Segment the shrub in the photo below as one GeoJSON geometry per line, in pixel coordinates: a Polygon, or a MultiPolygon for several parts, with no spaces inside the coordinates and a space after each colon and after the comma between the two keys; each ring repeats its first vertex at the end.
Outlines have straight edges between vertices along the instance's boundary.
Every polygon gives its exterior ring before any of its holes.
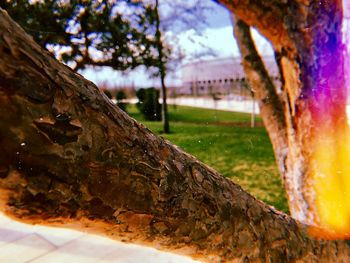
{"type": "Polygon", "coordinates": [[[117,90],[116,96],[117,106],[121,109],[126,112],[127,106],[129,104],[125,101],[127,98],[126,93],[124,91],[120,90],[118,92],[117,90]]]}
{"type": "Polygon", "coordinates": [[[137,107],[146,120],[155,121],[160,121],[161,119],[161,105],[159,102],[159,91],[154,88],[150,88],[146,89],[139,89],[136,93],[136,95],[138,99],[137,107]]]}

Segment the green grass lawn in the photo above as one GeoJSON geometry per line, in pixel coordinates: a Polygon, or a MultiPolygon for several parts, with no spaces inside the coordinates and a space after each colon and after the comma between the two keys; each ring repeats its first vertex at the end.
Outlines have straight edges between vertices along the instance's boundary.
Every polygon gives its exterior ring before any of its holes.
{"type": "MultiPolygon", "coordinates": [[[[228,111],[212,110],[205,109],[185,106],[177,106],[175,111],[174,106],[169,106],[170,112],[169,111],[171,121],[182,122],[212,123],[219,122],[225,123],[238,122],[250,122],[250,115],[245,113],[239,113],[237,112],[233,113],[228,111]]],[[[261,117],[257,117],[257,121],[261,121],[261,117]]]]}
{"type": "MultiPolygon", "coordinates": [[[[288,213],[287,202],[278,172],[276,167],[272,149],[267,133],[263,127],[250,128],[250,114],[238,113],[195,108],[191,107],[178,106],[176,110],[171,106],[169,108],[171,134],[161,134],[161,135],[202,161],[242,186],[246,190],[259,199],[274,206],[278,209],[288,213]],[[240,123],[246,122],[248,127],[235,126],[236,121],[240,123]]],[[[145,124],[149,129],[160,135],[163,125],[159,122],[150,122],[144,121],[142,117],[138,112],[135,106],[129,104],[128,111],[131,116],[145,124]]]]}

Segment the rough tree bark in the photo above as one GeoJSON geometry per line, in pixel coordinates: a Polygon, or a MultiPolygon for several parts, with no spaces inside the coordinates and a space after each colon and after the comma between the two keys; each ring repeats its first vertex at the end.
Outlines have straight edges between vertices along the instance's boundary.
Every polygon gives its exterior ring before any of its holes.
{"type": "Polygon", "coordinates": [[[269,135],[274,150],[277,163],[280,171],[284,170],[286,157],[288,148],[287,138],[286,125],[283,109],[283,101],[279,96],[276,88],[265,66],[263,61],[258,53],[251,35],[249,26],[241,20],[237,19],[232,13],[231,17],[234,30],[234,35],[238,45],[241,54],[243,67],[245,71],[249,83],[255,98],[258,102],[261,114],[263,117],[264,125],[269,135]]]}
{"type": "MultiPolygon", "coordinates": [[[[224,4],[234,13],[237,19],[235,33],[242,55],[244,68],[257,96],[260,100],[260,106],[263,119],[273,145],[278,166],[282,175],[288,198],[291,213],[293,217],[306,223],[316,225],[325,225],[321,222],[322,210],[316,199],[317,193],[316,185],[327,183],[332,184],[332,178],[320,179],[322,172],[320,168],[321,164],[315,158],[320,148],[320,142],[331,138],[332,142],[328,142],[328,151],[335,151],[330,155],[328,162],[336,163],[341,161],[340,144],[346,144],[344,135],[347,129],[345,108],[346,98],[343,63],[343,49],[341,28],[342,22],[342,0],[322,1],[304,1],[300,0],[290,1],[269,0],[265,1],[241,1],[219,0],[224,4]],[[281,73],[282,91],[279,95],[273,87],[259,56],[255,49],[249,30],[249,26],[254,26],[269,39],[276,53],[277,62],[281,73]]],[[[341,213],[341,209],[336,209],[334,203],[332,213],[341,213]]],[[[348,171],[338,171],[344,174],[348,171]]],[[[349,227],[349,222],[343,223],[349,227]]],[[[336,178],[336,174],[329,176],[336,178]]]]}
{"type": "Polygon", "coordinates": [[[197,160],[161,138],[157,137],[113,105],[101,95],[95,85],[55,60],[50,54],[39,47],[4,11],[0,10],[0,144],[2,148],[0,155],[0,177],[1,209],[11,216],[27,222],[82,227],[121,240],[146,244],[188,255],[210,262],[240,261],[293,262],[300,260],[307,262],[321,261],[328,262],[345,262],[349,260],[349,245],[344,241],[319,241],[308,237],[306,227],[247,194],[240,187],[197,160]]]}

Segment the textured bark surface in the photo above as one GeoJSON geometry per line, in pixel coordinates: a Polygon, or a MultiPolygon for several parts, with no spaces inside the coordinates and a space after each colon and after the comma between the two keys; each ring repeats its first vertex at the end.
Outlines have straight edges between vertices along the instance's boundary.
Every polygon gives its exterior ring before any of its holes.
{"type": "Polygon", "coordinates": [[[295,46],[290,41],[288,30],[288,25],[295,23],[292,16],[295,12],[295,11],[302,7],[306,7],[309,1],[297,0],[290,1],[278,0],[266,0],[262,1],[256,0],[216,0],[227,7],[238,18],[246,22],[248,25],[256,27],[265,37],[271,41],[277,50],[286,49],[290,51],[295,51],[295,46]],[[301,4],[297,3],[301,1],[301,4]]]}
{"type": "Polygon", "coordinates": [[[263,118],[264,125],[268,133],[273,146],[274,151],[277,164],[280,171],[284,171],[285,167],[285,161],[288,151],[287,135],[283,101],[279,96],[277,92],[277,88],[274,84],[259,54],[258,53],[251,35],[250,28],[246,23],[232,15],[232,20],[234,31],[234,35],[238,45],[241,54],[243,67],[247,76],[247,78],[255,98],[258,102],[261,114],[263,118]]]}
{"type": "Polygon", "coordinates": [[[47,52],[43,50],[11,20],[4,11],[0,11],[0,111],[0,177],[1,209],[13,217],[29,222],[81,227],[121,240],[146,244],[192,256],[208,262],[242,261],[281,262],[294,262],[298,260],[305,262],[349,262],[349,245],[344,241],[325,241],[313,240],[306,235],[306,227],[252,197],[232,182],[197,160],[161,138],[157,137],[125,114],[100,94],[96,86],[57,61],[47,52]]]}
{"type": "Polygon", "coordinates": [[[322,129],[335,133],[346,129],[346,118],[345,105],[346,99],[344,79],[343,58],[341,26],[342,22],[342,0],[322,1],[304,1],[300,0],[290,1],[271,0],[263,1],[249,1],[219,0],[224,4],[234,13],[237,18],[236,35],[242,56],[244,68],[260,102],[262,116],[274,148],[276,157],[286,190],[292,216],[306,223],[318,225],[320,221],[315,199],[316,195],[311,168],[317,166],[312,158],[317,147],[316,136],[322,129]],[[250,36],[248,26],[254,26],[269,39],[276,53],[277,62],[281,73],[282,93],[277,97],[259,56],[256,51],[250,36]]]}

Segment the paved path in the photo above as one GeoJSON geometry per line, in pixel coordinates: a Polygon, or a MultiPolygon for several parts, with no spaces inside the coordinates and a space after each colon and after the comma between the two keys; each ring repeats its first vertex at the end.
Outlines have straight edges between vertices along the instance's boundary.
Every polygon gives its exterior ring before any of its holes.
{"type": "MultiPolygon", "coordinates": [[[[167,101],[169,105],[174,104],[185,106],[189,106],[201,108],[215,109],[229,111],[237,112],[252,113],[253,110],[257,114],[259,114],[259,108],[257,102],[255,102],[255,106],[253,107],[253,101],[249,99],[235,98],[234,97],[228,98],[227,97],[220,100],[215,101],[211,98],[199,97],[180,97],[175,99],[173,98],[168,98],[167,101]]],[[[138,99],[134,98],[128,100],[129,103],[136,104],[138,101],[138,99]]],[[[162,103],[161,97],[158,102],[162,103]]],[[[116,104],[116,99],[112,101],[116,104]]]]}
{"type": "Polygon", "coordinates": [[[146,247],[118,242],[110,239],[77,231],[65,229],[23,224],[12,220],[0,213],[0,263],[113,263],[193,263],[197,262],[188,258],[160,251],[146,247]]]}
{"type": "Polygon", "coordinates": [[[233,98],[226,98],[219,100],[215,101],[210,98],[203,98],[199,97],[195,98],[188,97],[181,97],[175,99],[169,98],[167,103],[172,104],[176,103],[177,105],[190,106],[202,108],[215,109],[229,111],[237,112],[252,113],[253,109],[256,114],[259,114],[259,108],[257,102],[255,102],[255,106],[253,107],[253,100],[244,100],[240,99],[240,100],[233,98]]]}
{"type": "MultiPolygon", "coordinates": [[[[256,101],[253,109],[253,103],[252,100],[239,100],[232,98],[225,98],[216,102],[209,98],[189,98],[181,97],[176,99],[169,98],[167,103],[172,104],[176,103],[177,105],[190,106],[204,108],[223,110],[230,111],[239,112],[252,113],[253,110],[254,109],[255,114],[259,114],[259,107],[256,101]]],[[[350,126],[350,104],[347,104],[346,107],[347,121],[350,126]]],[[[135,98],[135,103],[137,101],[135,98]]]]}

